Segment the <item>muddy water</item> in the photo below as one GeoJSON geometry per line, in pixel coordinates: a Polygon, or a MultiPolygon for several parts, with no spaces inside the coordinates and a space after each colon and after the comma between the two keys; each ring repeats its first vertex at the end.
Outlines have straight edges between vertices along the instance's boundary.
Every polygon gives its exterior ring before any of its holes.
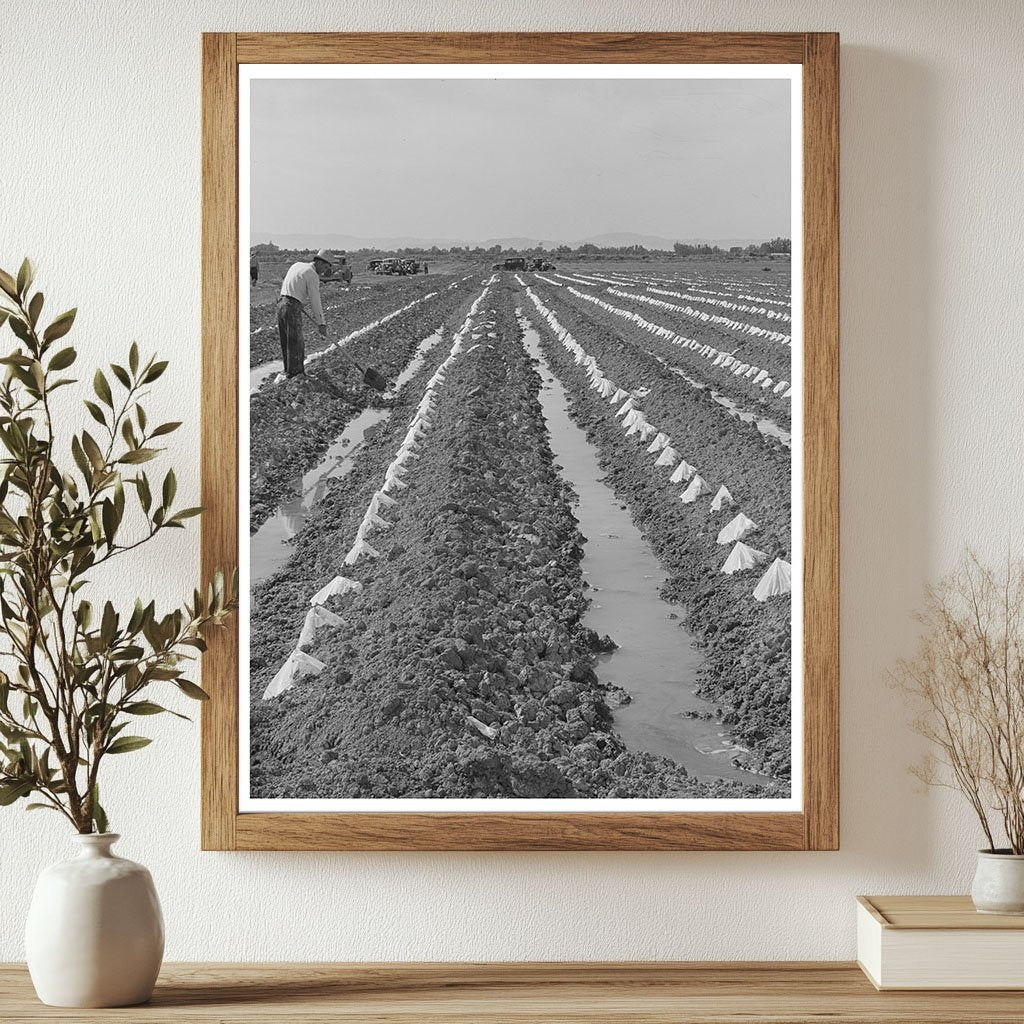
{"type": "MultiPolygon", "coordinates": [[[[290,496],[250,539],[250,571],[252,584],[256,584],[272,574],[287,562],[292,552],[290,541],[301,528],[313,506],[321,499],[331,481],[341,479],[351,470],[354,459],[364,443],[367,433],[390,416],[390,411],[385,409],[366,409],[352,420],[335,440],[317,465],[292,483],[290,496]]],[[[427,355],[443,338],[443,328],[439,327],[434,333],[422,340],[410,361],[385,394],[384,398],[394,398],[404,385],[419,372],[427,355]]]]}
{"type": "Polygon", "coordinates": [[[294,481],[291,495],[278,509],[250,538],[250,568],[251,586],[261,582],[283,566],[291,556],[292,548],[289,542],[301,528],[314,505],[321,499],[331,481],[343,478],[351,469],[355,458],[364,443],[368,432],[390,416],[390,409],[367,409],[354,418],[332,444],[319,464],[294,481]]]}
{"type": "Polygon", "coordinates": [[[443,327],[439,327],[436,331],[421,342],[409,363],[392,384],[385,397],[394,397],[401,388],[417,374],[430,350],[439,343],[443,335],[443,327]]]}
{"type": "Polygon", "coordinates": [[[256,392],[267,378],[282,372],[284,367],[282,360],[275,360],[250,369],[249,384],[249,391],[250,395],[256,392]]]}
{"type": "Polygon", "coordinates": [[[574,511],[586,540],[581,568],[593,591],[591,604],[583,622],[601,635],[608,634],[621,646],[611,654],[599,655],[598,676],[605,682],[615,683],[629,691],[633,702],[614,711],[615,727],[629,749],[647,751],[671,758],[697,777],[760,781],[757,776],[735,769],[730,760],[738,751],[725,739],[716,723],[686,717],[687,712],[707,713],[714,708],[692,692],[701,657],[685,627],[681,608],[661,600],[660,587],[667,577],[652,550],[604,480],[595,448],[569,416],[566,393],[544,359],[537,332],[523,319],[525,348],[539,363],[542,382],[539,396],[552,450],[564,476],[580,497],[574,511]]]}

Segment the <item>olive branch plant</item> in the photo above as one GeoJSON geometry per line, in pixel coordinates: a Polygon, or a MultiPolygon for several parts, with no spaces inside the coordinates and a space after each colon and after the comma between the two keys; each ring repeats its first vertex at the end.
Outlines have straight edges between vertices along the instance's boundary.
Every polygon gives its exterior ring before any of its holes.
{"type": "Polygon", "coordinates": [[[100,769],[106,757],[140,750],[152,739],[124,732],[136,719],[165,713],[187,718],[149,697],[159,685],[174,687],[191,699],[207,700],[207,693],[184,675],[206,645],[203,635],[209,627],[224,625],[236,606],[237,574],[226,584],[223,572],[179,607],[161,616],[152,601],[137,599],[130,611],[120,612],[109,599],[95,605],[86,596],[91,574],[201,513],[201,507],[175,507],[176,478],[168,468],[157,491],[142,466],[160,455],[159,440],[181,426],[176,422],[149,424],[142,402],[168,362],[142,358],[133,342],[126,363],[96,370],[85,408],[98,427],[70,433],[70,460],[62,451],[51,399],[57,390],[78,382],[65,374],[78,359],[74,347],[56,344],[71,331],[77,310],[63,312],[43,328],[40,321],[45,296],[33,288],[34,266],[26,259],[15,276],[0,270],[0,326],[9,325],[18,344],[0,363],[0,662],[0,709],[0,807],[24,799],[29,809],[48,808],[63,814],[80,833],[108,831],[107,816],[100,802],[100,769]]]}

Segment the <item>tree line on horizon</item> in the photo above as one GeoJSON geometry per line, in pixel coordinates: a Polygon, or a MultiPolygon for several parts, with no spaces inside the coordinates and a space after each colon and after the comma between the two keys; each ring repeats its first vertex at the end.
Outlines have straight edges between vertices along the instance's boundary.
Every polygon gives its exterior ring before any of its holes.
{"type": "MultiPolygon", "coordinates": [[[[538,246],[521,248],[507,247],[497,244],[486,248],[482,246],[422,247],[401,247],[389,250],[364,247],[349,253],[369,257],[390,253],[402,256],[437,258],[450,257],[488,259],[520,255],[553,258],[642,258],[667,255],[688,256],[765,256],[771,254],[791,254],[791,239],[777,236],[769,241],[724,249],[717,245],[676,242],[671,250],[650,248],[640,245],[616,246],[599,246],[588,242],[574,247],[565,244],[549,249],[538,246]]],[[[288,257],[314,251],[313,249],[284,250],[271,241],[254,245],[251,252],[258,256],[288,257]]]]}

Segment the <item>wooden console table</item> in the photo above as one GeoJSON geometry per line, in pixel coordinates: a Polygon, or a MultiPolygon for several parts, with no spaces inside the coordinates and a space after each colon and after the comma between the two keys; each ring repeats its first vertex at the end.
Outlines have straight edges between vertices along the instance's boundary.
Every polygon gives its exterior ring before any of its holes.
{"type": "Polygon", "coordinates": [[[772,1022],[776,1024],[973,1024],[1019,1024],[1024,1018],[1024,992],[877,992],[853,963],[615,963],[443,964],[166,964],[152,1002],[143,1006],[116,1010],[59,1010],[38,1003],[23,965],[0,966],[0,1020],[7,1024],[47,1021],[200,1024],[216,1021],[225,1024],[326,1024],[330,1022],[373,1022],[377,1024],[572,1024],[583,1022],[627,1024],[707,1024],[772,1022]]]}

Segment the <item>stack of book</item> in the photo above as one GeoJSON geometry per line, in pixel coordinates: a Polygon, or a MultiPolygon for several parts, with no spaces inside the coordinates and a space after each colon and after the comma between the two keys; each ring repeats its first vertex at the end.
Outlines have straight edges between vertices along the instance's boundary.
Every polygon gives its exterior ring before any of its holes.
{"type": "Polygon", "coordinates": [[[915,897],[911,896],[858,897],[857,920],[858,962],[877,989],[1024,989],[1024,916],[979,914],[968,896],[915,897]]]}

